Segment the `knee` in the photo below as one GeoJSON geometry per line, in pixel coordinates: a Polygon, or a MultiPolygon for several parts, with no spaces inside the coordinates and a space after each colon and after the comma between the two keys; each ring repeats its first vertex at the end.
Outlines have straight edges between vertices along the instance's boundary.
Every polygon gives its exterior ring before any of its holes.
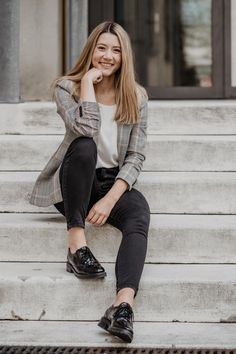
{"type": "Polygon", "coordinates": [[[128,222],[126,222],[125,229],[126,233],[131,234],[139,234],[145,237],[146,238],[148,237],[148,233],[150,222],[150,214],[146,211],[141,211],[137,214],[139,215],[131,215],[131,216],[128,222]]]}
{"type": "Polygon", "coordinates": [[[146,199],[143,194],[139,191],[135,189],[132,189],[130,193],[130,206],[131,212],[133,212],[136,216],[140,216],[142,215],[144,219],[150,220],[150,210],[149,205],[146,199]]]}
{"type": "Polygon", "coordinates": [[[86,161],[90,161],[91,157],[96,157],[97,153],[97,148],[96,144],[93,139],[94,138],[86,137],[80,137],[73,140],[73,141],[70,145],[67,151],[67,155],[72,155],[76,158],[77,157],[86,161]]]}
{"type": "Polygon", "coordinates": [[[144,235],[147,239],[150,222],[150,209],[148,204],[145,198],[139,191],[135,190],[132,197],[130,198],[128,210],[127,215],[124,226],[126,232],[135,234],[138,233],[144,235]]]}

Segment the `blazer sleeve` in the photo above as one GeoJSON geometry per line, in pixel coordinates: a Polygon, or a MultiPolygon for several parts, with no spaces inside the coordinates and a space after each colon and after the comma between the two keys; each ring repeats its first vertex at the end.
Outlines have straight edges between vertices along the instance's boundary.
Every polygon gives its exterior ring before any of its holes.
{"type": "Polygon", "coordinates": [[[57,108],[57,112],[61,117],[65,124],[66,129],[70,130],[77,135],[80,136],[92,137],[98,133],[100,128],[101,122],[99,107],[96,102],[81,101],[79,97],[77,102],[71,95],[71,83],[65,82],[69,80],[64,80],[55,87],[55,99],[57,108]]]}
{"type": "Polygon", "coordinates": [[[143,162],[146,157],[145,153],[146,151],[147,131],[147,127],[148,105],[146,100],[141,106],[140,111],[140,118],[139,122],[134,124],[131,131],[130,138],[124,162],[116,178],[116,179],[120,178],[127,182],[129,186],[129,190],[131,190],[133,185],[136,181],[139,175],[142,168],[143,162]]]}

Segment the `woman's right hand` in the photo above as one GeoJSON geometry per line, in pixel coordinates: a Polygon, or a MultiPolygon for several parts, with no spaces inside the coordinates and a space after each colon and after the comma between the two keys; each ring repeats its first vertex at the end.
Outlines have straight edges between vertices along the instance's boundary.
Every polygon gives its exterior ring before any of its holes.
{"type": "Polygon", "coordinates": [[[92,68],[83,76],[82,80],[87,81],[87,80],[92,81],[93,84],[96,84],[102,81],[103,77],[103,75],[102,71],[94,67],[92,68]]]}

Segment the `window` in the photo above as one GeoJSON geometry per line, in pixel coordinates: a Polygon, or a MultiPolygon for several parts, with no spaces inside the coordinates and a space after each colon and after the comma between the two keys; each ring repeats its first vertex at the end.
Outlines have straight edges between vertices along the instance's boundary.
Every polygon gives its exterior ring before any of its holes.
{"type": "Polygon", "coordinates": [[[131,38],[135,59],[135,65],[138,81],[147,88],[150,98],[223,98],[232,95],[226,88],[226,71],[230,69],[230,45],[226,46],[224,39],[226,35],[226,24],[230,24],[229,0],[120,0],[89,0],[89,26],[90,30],[100,22],[107,20],[113,20],[121,24],[127,31],[131,38]],[[225,64],[228,59],[227,70],[225,64]]]}

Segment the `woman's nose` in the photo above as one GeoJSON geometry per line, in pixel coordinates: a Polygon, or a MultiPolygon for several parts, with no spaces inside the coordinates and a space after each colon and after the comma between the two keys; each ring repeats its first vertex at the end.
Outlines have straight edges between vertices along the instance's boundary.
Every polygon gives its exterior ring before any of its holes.
{"type": "Polygon", "coordinates": [[[110,59],[108,58],[112,58],[112,51],[110,50],[106,50],[104,54],[104,57],[110,59]]]}

